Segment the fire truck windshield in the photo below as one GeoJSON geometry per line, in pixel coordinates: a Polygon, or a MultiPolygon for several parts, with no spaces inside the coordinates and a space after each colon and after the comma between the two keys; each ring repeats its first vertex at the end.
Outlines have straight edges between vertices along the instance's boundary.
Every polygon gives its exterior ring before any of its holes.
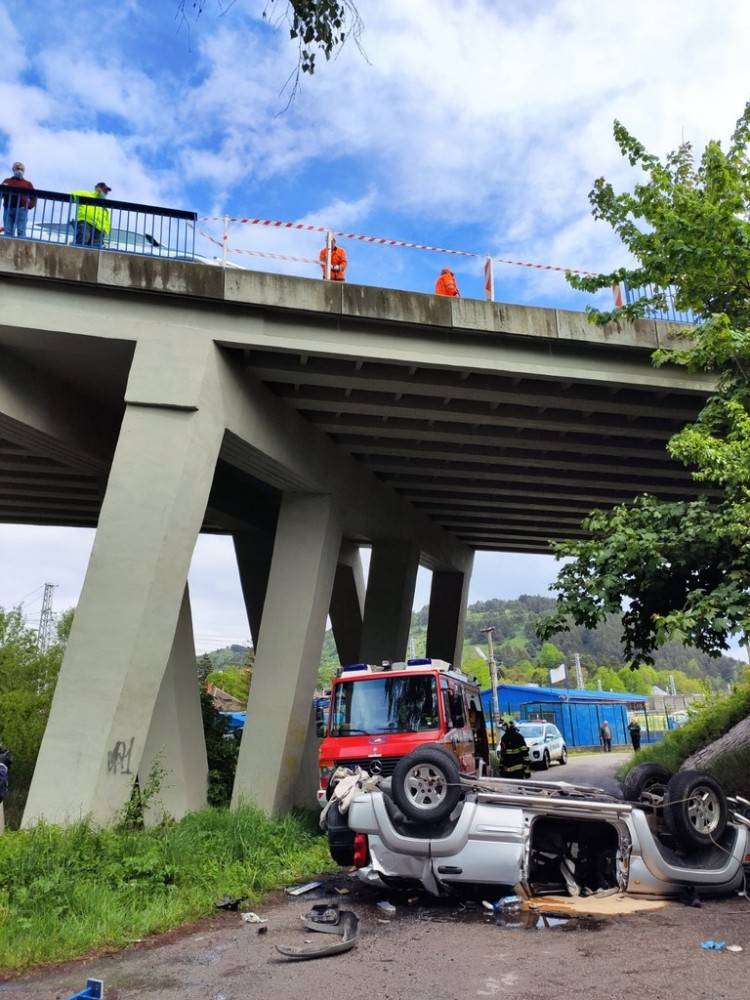
{"type": "Polygon", "coordinates": [[[331,720],[330,736],[344,736],[352,734],[376,734],[402,732],[417,732],[439,728],[439,719],[436,681],[434,675],[401,675],[345,681],[336,684],[331,720]]]}

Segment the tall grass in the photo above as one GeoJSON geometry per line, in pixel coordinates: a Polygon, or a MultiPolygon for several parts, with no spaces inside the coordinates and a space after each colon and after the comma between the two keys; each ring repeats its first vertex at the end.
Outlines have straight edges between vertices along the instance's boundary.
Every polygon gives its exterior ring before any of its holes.
{"type": "Polygon", "coordinates": [[[699,710],[687,723],[667,734],[662,742],[645,747],[634,756],[622,770],[623,775],[638,763],[652,762],[659,763],[673,771],[678,770],[682,763],[694,753],[720,737],[750,713],[750,683],[743,683],[728,697],[712,700],[699,710]]]}
{"type": "Polygon", "coordinates": [[[224,895],[245,896],[256,902],[263,894],[332,867],[325,839],[318,834],[310,817],[299,813],[274,821],[253,808],[244,807],[235,811],[210,809],[150,830],[100,830],[84,823],[65,829],[45,825],[0,836],[0,968],[8,970],[69,958],[103,946],[121,946],[155,932],[164,931],[211,912],[216,899],[224,895]]]}

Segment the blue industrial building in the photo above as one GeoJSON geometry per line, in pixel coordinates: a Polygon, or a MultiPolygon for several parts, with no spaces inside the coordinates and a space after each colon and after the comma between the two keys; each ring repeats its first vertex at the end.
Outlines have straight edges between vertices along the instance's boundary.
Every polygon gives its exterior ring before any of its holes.
{"type": "MultiPolygon", "coordinates": [[[[506,684],[498,685],[498,697],[501,716],[512,716],[518,720],[542,719],[555,724],[561,731],[568,747],[587,747],[600,745],[599,728],[604,721],[609,722],[614,744],[626,744],[630,742],[628,731],[629,711],[638,714],[642,726],[648,696],[638,694],[506,684]]],[[[492,707],[491,690],[482,691],[482,702],[486,720],[492,719],[492,707]]],[[[648,733],[642,729],[643,742],[648,742],[648,733]]]]}

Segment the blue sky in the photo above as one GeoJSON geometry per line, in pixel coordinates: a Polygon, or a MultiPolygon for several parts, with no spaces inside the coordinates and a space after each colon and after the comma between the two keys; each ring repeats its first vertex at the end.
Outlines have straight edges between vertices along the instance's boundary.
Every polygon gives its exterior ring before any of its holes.
{"type": "MultiPolygon", "coordinates": [[[[238,0],[222,15],[218,0],[206,0],[203,16],[181,24],[173,0],[76,0],[76,4],[31,0],[21,5],[0,1],[0,108],[0,164],[21,158],[36,186],[65,191],[106,180],[114,197],[194,209],[203,214],[280,218],[525,260],[594,269],[617,266],[625,257],[607,229],[590,218],[587,195],[594,177],[604,175],[623,186],[634,180],[612,142],[612,119],[620,117],[651,149],[662,154],[688,136],[700,147],[709,137],[727,136],[750,93],[750,5],[725,0],[691,3],[600,0],[524,3],[500,0],[358,0],[365,27],[362,55],[352,43],[308,80],[288,110],[282,88],[296,62],[284,23],[270,25],[261,18],[265,0],[238,0]]],[[[89,533],[1,527],[0,550],[4,565],[24,566],[0,579],[0,604],[7,604],[46,579],[60,582],[58,605],[74,603],[85,571],[89,533]]],[[[429,292],[441,266],[453,264],[463,294],[481,296],[481,261],[349,243],[350,280],[429,292]]],[[[247,635],[227,547],[208,539],[199,545],[193,575],[198,635],[234,638],[247,635]]],[[[549,558],[480,556],[472,598],[544,590],[553,576],[549,558]]],[[[497,299],[580,309],[584,302],[557,273],[496,267],[497,299]]],[[[316,257],[319,236],[236,226],[231,231],[233,247],[316,257]]],[[[310,265],[235,258],[249,266],[315,276],[310,265]]]]}

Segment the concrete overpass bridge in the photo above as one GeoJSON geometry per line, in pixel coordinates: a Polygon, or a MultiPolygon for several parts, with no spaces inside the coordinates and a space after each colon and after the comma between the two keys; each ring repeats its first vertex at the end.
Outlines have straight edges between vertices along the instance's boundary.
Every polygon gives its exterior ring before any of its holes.
{"type": "Polygon", "coordinates": [[[205,803],[206,760],[201,731],[187,575],[196,539],[201,530],[232,535],[257,659],[234,795],[278,812],[310,793],[302,764],[311,749],[310,705],[328,613],[342,662],[404,657],[418,564],[433,570],[427,654],[455,661],[460,657],[464,613],[474,551],[545,552],[551,539],[578,536],[583,515],[647,491],[669,499],[694,496],[694,483],[663,452],[668,437],[698,412],[711,384],[676,370],[651,368],[649,354],[670,332],[654,320],[601,330],[578,313],[430,296],[7,239],[0,241],[0,522],[97,527],[96,538],[24,819],[110,821],[129,796],[135,773],[146,774],[157,757],[168,773],[161,805],[177,817],[205,803]],[[357,549],[362,544],[373,546],[367,589],[357,549]]]}

